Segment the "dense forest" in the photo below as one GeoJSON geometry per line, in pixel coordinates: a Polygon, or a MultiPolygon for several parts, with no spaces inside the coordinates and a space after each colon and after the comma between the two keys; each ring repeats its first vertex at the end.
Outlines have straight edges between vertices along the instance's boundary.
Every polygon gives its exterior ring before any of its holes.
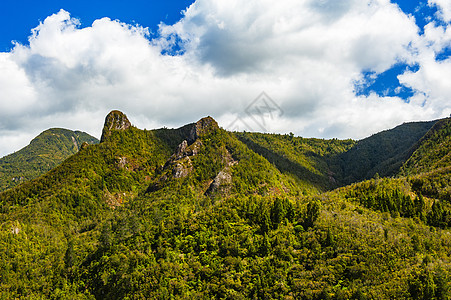
{"type": "Polygon", "coordinates": [[[8,189],[26,181],[36,178],[55,167],[70,156],[78,152],[83,143],[96,144],[100,141],[86,133],[78,131],[74,131],[58,128],[53,128],[43,132],[31,141],[29,145],[18,151],[0,159],[0,191],[8,189]]]}
{"type": "Polygon", "coordinates": [[[132,126],[123,112],[113,111],[106,118],[101,143],[94,145],[85,145],[76,153],[42,176],[0,193],[0,299],[262,299],[451,299],[451,169],[449,158],[451,124],[449,119],[423,123],[409,123],[360,141],[308,139],[287,135],[227,132],[209,117],[177,129],[140,130],[132,126]]]}

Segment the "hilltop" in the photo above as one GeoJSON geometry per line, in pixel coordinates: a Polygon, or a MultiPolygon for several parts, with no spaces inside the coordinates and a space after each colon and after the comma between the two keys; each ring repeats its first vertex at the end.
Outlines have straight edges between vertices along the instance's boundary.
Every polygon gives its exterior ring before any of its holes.
{"type": "Polygon", "coordinates": [[[78,152],[83,143],[94,144],[100,142],[95,138],[86,133],[78,131],[74,131],[58,128],[52,128],[43,132],[31,141],[29,145],[14,153],[0,158],[0,191],[13,187],[26,181],[31,180],[41,175],[55,167],[68,157],[78,152]]]}

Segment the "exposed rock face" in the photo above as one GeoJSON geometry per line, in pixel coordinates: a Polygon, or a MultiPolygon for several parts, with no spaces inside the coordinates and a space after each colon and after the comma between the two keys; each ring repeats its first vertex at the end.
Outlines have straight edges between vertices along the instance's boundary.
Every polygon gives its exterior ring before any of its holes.
{"type": "Polygon", "coordinates": [[[179,145],[178,146],[175,155],[175,159],[181,159],[184,155],[185,157],[185,153],[187,146],[188,148],[188,144],[186,140],[185,140],[179,145]]]}
{"type": "Polygon", "coordinates": [[[189,157],[185,157],[184,159],[178,161],[174,167],[172,171],[173,177],[176,178],[182,178],[188,176],[188,175],[192,170],[192,165],[191,161],[189,157]]]}
{"type": "Polygon", "coordinates": [[[204,195],[213,196],[218,193],[226,196],[230,192],[232,181],[232,171],[231,167],[239,162],[233,159],[231,154],[227,150],[223,158],[225,166],[216,176],[210,185],[204,195]]]}
{"type": "Polygon", "coordinates": [[[197,122],[196,122],[191,130],[190,134],[188,138],[188,143],[190,144],[197,140],[199,137],[209,132],[215,131],[215,130],[219,129],[219,127],[217,123],[212,117],[208,116],[208,117],[203,118],[197,122]]]}
{"type": "Polygon", "coordinates": [[[230,169],[228,168],[219,172],[211,184],[209,189],[211,190],[209,191],[216,191],[222,184],[222,186],[225,185],[232,183],[232,177],[230,173],[230,169]]]}
{"type": "Polygon", "coordinates": [[[126,167],[129,162],[127,158],[128,157],[121,157],[117,158],[117,164],[118,168],[122,169],[126,168],[126,167]]]}
{"type": "Polygon", "coordinates": [[[130,122],[125,114],[119,111],[115,110],[112,110],[106,117],[105,121],[101,138],[101,142],[105,142],[106,138],[110,136],[112,131],[115,130],[120,130],[122,131],[127,129],[131,127],[131,123],[130,122]]]}
{"type": "Polygon", "coordinates": [[[72,135],[71,137],[72,141],[74,145],[76,151],[79,150],[80,146],[79,148],[77,141],[76,140],[72,135]]]}
{"type": "Polygon", "coordinates": [[[192,163],[190,157],[195,155],[198,153],[199,149],[202,144],[199,140],[197,140],[189,146],[187,140],[184,140],[177,148],[176,152],[171,157],[165,164],[164,169],[169,169],[167,168],[173,167],[172,174],[174,178],[182,178],[187,176],[192,170],[192,163]]]}
{"type": "Polygon", "coordinates": [[[87,149],[89,146],[90,145],[86,142],[83,142],[80,148],[80,150],[87,149]]]}
{"type": "MultiPolygon", "coordinates": [[[[176,179],[187,177],[192,172],[194,167],[191,158],[196,155],[201,151],[203,144],[200,137],[219,129],[217,122],[212,117],[206,117],[193,124],[185,140],[182,141],[178,146],[175,152],[162,167],[162,175],[152,184],[148,187],[148,192],[152,192],[161,188],[167,180],[176,179]]],[[[217,184],[223,186],[225,181],[231,181],[230,173],[224,172],[220,179],[217,180],[217,184]],[[226,179],[230,177],[230,180],[226,179]]]]}

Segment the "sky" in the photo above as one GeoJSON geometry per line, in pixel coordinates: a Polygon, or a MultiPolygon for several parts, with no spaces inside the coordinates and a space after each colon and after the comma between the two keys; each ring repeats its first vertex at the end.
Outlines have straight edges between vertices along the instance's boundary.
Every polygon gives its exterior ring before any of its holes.
{"type": "Polygon", "coordinates": [[[360,139],[406,122],[439,119],[451,115],[451,0],[435,0],[392,1],[386,0],[295,0],[273,1],[266,0],[126,1],[6,1],[2,2],[0,12],[0,157],[18,150],[28,144],[32,138],[48,128],[59,127],[86,132],[100,138],[104,118],[110,110],[119,109],[139,128],[178,127],[206,116],[213,116],[223,128],[230,130],[290,133],[303,137],[360,139]]]}

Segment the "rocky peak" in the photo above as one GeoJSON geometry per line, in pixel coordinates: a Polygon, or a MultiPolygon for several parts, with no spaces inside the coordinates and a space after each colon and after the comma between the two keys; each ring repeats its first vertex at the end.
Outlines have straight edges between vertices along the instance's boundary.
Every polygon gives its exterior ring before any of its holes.
{"type": "Polygon", "coordinates": [[[105,141],[106,138],[112,134],[110,133],[114,130],[120,130],[122,131],[127,129],[131,127],[131,123],[130,122],[125,114],[117,110],[113,110],[106,116],[102,134],[101,138],[101,142],[105,141]]]}
{"type": "Polygon", "coordinates": [[[216,130],[219,129],[218,123],[211,117],[209,116],[204,118],[203,118],[194,124],[192,125],[194,125],[191,130],[189,137],[189,143],[193,143],[199,137],[203,135],[216,130]]]}

